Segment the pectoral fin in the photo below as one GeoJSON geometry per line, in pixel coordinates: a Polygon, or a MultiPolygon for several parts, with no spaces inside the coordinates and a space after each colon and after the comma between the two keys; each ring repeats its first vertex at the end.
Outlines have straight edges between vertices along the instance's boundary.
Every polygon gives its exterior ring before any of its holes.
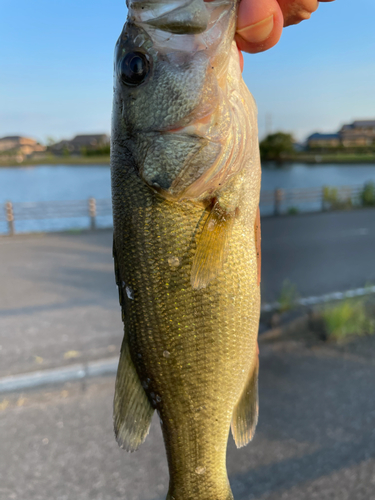
{"type": "Polygon", "coordinates": [[[233,226],[235,214],[226,213],[216,201],[207,219],[198,242],[197,249],[192,265],[191,278],[191,284],[194,289],[198,289],[205,288],[219,273],[222,269],[225,261],[226,252],[233,226]]]}
{"type": "Polygon", "coordinates": [[[148,434],[152,418],[154,411],[150,404],[145,392],[142,386],[131,358],[127,339],[125,336],[122,346],[116,382],[114,401],[114,428],[117,441],[119,446],[129,451],[135,451],[145,440],[148,434]]]}
{"type": "Polygon", "coordinates": [[[253,369],[251,372],[242,394],[234,410],[231,427],[233,437],[237,447],[238,448],[245,446],[251,441],[254,435],[258,419],[258,410],[259,406],[258,401],[258,384],[259,362],[258,353],[256,356],[256,361],[253,369]]]}

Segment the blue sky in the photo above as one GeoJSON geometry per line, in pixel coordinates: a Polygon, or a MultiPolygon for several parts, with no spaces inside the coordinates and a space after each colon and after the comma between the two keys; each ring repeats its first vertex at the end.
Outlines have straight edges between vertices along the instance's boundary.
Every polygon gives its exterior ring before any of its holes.
{"type": "MultiPolygon", "coordinates": [[[[78,0],[53,1],[49,0],[0,0],[0,136],[14,134],[28,135],[44,141],[48,135],[57,139],[70,137],[77,133],[110,132],[112,88],[112,62],[114,45],[126,19],[125,0],[78,0]]],[[[357,119],[375,117],[375,33],[374,28],[375,0],[337,0],[332,3],[323,3],[311,20],[286,29],[278,45],[266,53],[245,56],[244,79],[258,102],[260,135],[264,134],[267,114],[274,130],[292,131],[299,140],[315,131],[335,131],[341,124],[357,119]]]]}

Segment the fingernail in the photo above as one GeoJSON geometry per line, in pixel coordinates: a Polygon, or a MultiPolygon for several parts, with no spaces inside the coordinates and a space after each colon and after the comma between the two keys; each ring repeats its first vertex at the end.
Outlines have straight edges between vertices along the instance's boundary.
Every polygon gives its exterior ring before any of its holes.
{"type": "Polygon", "coordinates": [[[253,43],[260,43],[266,40],[270,35],[273,29],[274,25],[274,16],[272,15],[267,18],[259,22],[238,30],[237,29],[237,33],[244,39],[248,42],[253,43]]]}

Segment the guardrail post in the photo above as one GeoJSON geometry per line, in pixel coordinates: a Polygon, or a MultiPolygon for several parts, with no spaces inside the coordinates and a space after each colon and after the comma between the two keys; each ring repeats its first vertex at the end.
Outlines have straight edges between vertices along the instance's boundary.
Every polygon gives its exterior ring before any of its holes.
{"type": "Polygon", "coordinates": [[[12,202],[9,201],[5,203],[6,219],[7,217],[9,235],[12,236],[13,236],[15,232],[14,225],[14,217],[13,206],[12,202]]]}
{"type": "Polygon", "coordinates": [[[281,189],[275,189],[274,194],[274,215],[277,216],[281,214],[281,203],[283,199],[283,190],[281,189]]]}
{"type": "Polygon", "coordinates": [[[97,213],[96,206],[96,199],[94,198],[89,198],[89,210],[90,222],[90,226],[91,230],[95,230],[96,228],[96,217],[97,213]]]}
{"type": "Polygon", "coordinates": [[[324,186],[323,185],[321,194],[322,200],[322,205],[321,207],[323,212],[326,211],[325,194],[326,190],[326,186],[324,186]]]}

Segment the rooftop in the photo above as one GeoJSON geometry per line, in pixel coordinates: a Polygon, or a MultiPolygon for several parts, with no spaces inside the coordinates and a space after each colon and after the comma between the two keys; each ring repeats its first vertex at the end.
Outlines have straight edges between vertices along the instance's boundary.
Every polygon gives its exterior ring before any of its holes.
{"type": "Polygon", "coordinates": [[[333,139],[339,139],[339,137],[340,137],[338,133],[332,133],[328,134],[320,133],[314,133],[307,138],[308,142],[309,140],[320,139],[330,140],[333,139]]]}

